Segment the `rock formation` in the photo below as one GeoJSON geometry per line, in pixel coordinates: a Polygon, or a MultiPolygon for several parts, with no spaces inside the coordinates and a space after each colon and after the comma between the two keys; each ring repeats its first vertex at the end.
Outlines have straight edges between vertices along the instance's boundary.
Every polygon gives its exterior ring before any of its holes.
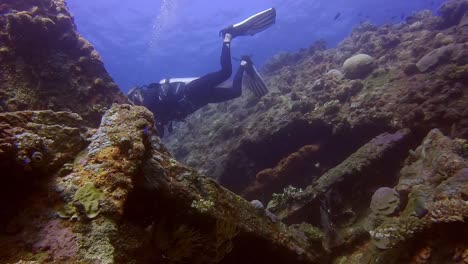
{"type": "Polygon", "coordinates": [[[317,252],[306,233],[298,228],[289,227],[258,211],[256,207],[207,178],[175,161],[161,144],[154,129],[153,116],[147,109],[126,105],[114,105],[104,116],[99,129],[87,131],[85,127],[79,127],[84,122],[75,115],[67,113],[41,112],[23,112],[0,114],[3,127],[15,126],[10,137],[6,137],[1,146],[22,145],[22,150],[15,152],[10,150],[11,159],[2,159],[1,170],[12,177],[18,172],[17,179],[5,179],[2,185],[8,192],[8,203],[2,205],[2,220],[4,224],[0,241],[0,255],[2,262],[15,263],[21,260],[45,263],[53,262],[98,263],[176,263],[189,260],[193,263],[234,263],[265,260],[301,263],[318,263],[323,256],[320,247],[317,252]],[[35,161],[23,162],[28,152],[38,152],[39,145],[47,150],[41,163],[49,169],[45,172],[36,168],[35,161]],[[67,135],[74,137],[69,146],[58,150],[49,145],[47,139],[58,139],[67,135]],[[40,132],[49,132],[46,139],[29,131],[28,127],[38,128],[45,122],[40,132]],[[87,146],[82,144],[85,134],[89,134],[87,146]],[[77,128],[64,126],[74,123],[77,128]],[[57,158],[62,158],[58,164],[57,158]]]}
{"type": "Polygon", "coordinates": [[[0,5],[0,111],[39,110],[69,111],[77,113],[84,119],[85,123],[97,127],[104,111],[113,103],[124,103],[128,102],[126,97],[119,89],[105,69],[101,57],[89,42],[77,33],[73,18],[67,9],[63,0],[19,1],[13,0],[5,0],[0,5]]]}

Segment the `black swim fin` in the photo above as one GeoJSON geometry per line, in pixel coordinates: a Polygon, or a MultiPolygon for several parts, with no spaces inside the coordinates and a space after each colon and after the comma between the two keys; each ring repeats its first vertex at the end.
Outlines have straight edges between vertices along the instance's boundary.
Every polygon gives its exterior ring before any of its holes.
{"type": "Polygon", "coordinates": [[[220,36],[224,36],[228,33],[234,37],[241,36],[245,36],[249,35],[252,36],[259,32],[263,31],[275,23],[276,19],[276,12],[275,8],[270,8],[254,15],[246,19],[239,23],[235,24],[223,29],[219,32],[220,36]]]}
{"type": "Polygon", "coordinates": [[[249,56],[244,56],[243,55],[242,60],[247,62],[247,64],[243,67],[245,67],[244,76],[244,83],[247,87],[245,88],[247,88],[253,92],[255,96],[259,98],[267,94],[269,91],[263,79],[253,64],[249,56]]]}

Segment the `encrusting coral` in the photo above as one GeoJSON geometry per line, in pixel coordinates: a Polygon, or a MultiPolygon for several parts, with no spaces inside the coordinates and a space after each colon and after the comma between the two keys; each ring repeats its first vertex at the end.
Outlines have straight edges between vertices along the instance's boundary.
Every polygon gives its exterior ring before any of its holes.
{"type": "Polygon", "coordinates": [[[458,197],[447,198],[440,200],[435,201],[430,210],[430,216],[432,221],[436,223],[460,222],[464,222],[468,217],[468,201],[463,200],[460,196],[456,196],[458,197]]]}

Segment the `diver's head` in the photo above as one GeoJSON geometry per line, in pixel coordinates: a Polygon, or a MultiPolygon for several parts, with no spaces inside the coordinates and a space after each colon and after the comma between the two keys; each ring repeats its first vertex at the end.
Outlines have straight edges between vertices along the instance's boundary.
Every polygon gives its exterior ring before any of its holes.
{"type": "Polygon", "coordinates": [[[127,94],[128,98],[136,105],[143,105],[144,98],[143,95],[143,89],[139,87],[133,87],[127,94]]]}

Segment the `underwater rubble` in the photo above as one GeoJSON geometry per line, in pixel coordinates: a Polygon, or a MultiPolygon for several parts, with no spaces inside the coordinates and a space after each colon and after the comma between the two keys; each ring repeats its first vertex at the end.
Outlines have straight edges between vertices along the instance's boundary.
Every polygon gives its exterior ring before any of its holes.
{"type": "Polygon", "coordinates": [[[64,2],[60,0],[5,0],[0,5],[0,58],[1,62],[0,117],[0,263],[371,263],[468,263],[468,107],[468,0],[449,0],[440,7],[440,17],[424,11],[409,16],[404,23],[378,27],[363,22],[336,49],[327,49],[321,41],[297,53],[276,55],[262,70],[272,92],[258,100],[247,93],[240,99],[203,108],[178,125],[169,137],[161,141],[154,127],[154,116],[145,108],[131,105],[110,78],[94,48],[78,34],[64,2]],[[38,49],[26,49],[24,45],[32,45],[38,49]]]}

